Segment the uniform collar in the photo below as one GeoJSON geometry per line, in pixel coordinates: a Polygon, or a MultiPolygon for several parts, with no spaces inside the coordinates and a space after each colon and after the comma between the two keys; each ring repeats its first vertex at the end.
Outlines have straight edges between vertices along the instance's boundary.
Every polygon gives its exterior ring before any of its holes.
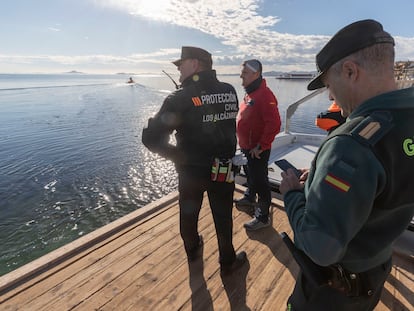
{"type": "Polygon", "coordinates": [[[204,71],[198,72],[189,77],[182,82],[182,86],[188,86],[192,84],[199,83],[197,82],[209,80],[216,79],[216,71],[214,70],[206,70],[208,71],[204,71]]]}
{"type": "Polygon", "coordinates": [[[255,91],[260,87],[263,80],[262,76],[261,76],[255,80],[247,86],[245,88],[246,93],[249,94],[255,91]]]}
{"type": "Polygon", "coordinates": [[[363,115],[367,115],[374,110],[380,110],[378,109],[387,110],[403,108],[412,108],[414,97],[414,88],[410,88],[402,89],[389,92],[371,98],[364,102],[353,111],[349,116],[350,119],[363,115]]]}

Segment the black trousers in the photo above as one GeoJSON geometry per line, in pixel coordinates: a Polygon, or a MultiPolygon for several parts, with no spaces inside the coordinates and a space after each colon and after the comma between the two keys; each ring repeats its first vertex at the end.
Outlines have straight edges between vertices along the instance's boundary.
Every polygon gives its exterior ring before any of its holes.
{"type": "Polygon", "coordinates": [[[235,253],[232,241],[232,235],[233,221],[232,217],[233,199],[235,184],[224,182],[213,182],[210,177],[211,171],[211,167],[186,166],[177,168],[179,179],[179,195],[180,217],[180,233],[184,243],[185,250],[188,252],[197,247],[199,239],[198,236],[198,219],[203,200],[204,192],[207,191],[208,197],[217,235],[219,251],[219,260],[221,264],[231,264],[235,259],[235,253]]]}
{"type": "Polygon", "coordinates": [[[268,163],[270,154],[270,150],[264,150],[260,155],[260,159],[252,158],[249,153],[250,150],[241,150],[245,155],[247,159],[247,172],[246,170],[248,188],[245,196],[251,201],[255,201],[256,195],[258,196],[258,203],[256,212],[256,216],[261,220],[267,221],[270,206],[271,202],[271,192],[270,185],[268,179],[268,163]]]}
{"type": "Polygon", "coordinates": [[[391,270],[392,264],[391,259],[381,265],[366,272],[362,273],[363,287],[367,289],[362,295],[355,297],[348,297],[345,293],[327,285],[314,288],[300,271],[294,290],[288,301],[288,305],[287,310],[292,311],[300,311],[304,310],[309,311],[320,310],[329,311],[368,311],[373,310],[379,301],[384,284],[391,270]],[[371,291],[369,296],[367,293],[369,288],[371,291]]]}

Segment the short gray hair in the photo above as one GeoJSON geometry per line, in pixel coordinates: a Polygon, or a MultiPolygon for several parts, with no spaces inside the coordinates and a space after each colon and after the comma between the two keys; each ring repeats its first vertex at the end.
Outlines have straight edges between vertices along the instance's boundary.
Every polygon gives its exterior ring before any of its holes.
{"type": "Polygon", "coordinates": [[[393,72],[394,68],[395,50],[393,45],[388,43],[379,43],[360,50],[342,59],[333,65],[332,66],[332,70],[336,73],[340,73],[342,66],[344,62],[350,60],[356,63],[363,68],[368,71],[372,73],[378,73],[390,70],[393,72]]]}

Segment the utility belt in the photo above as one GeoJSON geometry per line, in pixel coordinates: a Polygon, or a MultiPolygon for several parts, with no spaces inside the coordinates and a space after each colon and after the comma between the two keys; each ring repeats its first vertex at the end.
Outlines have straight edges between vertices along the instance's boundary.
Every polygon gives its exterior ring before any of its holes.
{"type": "Polygon", "coordinates": [[[347,296],[353,297],[364,296],[368,296],[372,295],[373,291],[368,283],[365,273],[354,273],[345,269],[340,264],[337,264],[326,267],[327,275],[328,277],[327,284],[331,287],[342,292],[347,296]]]}
{"type": "Polygon", "coordinates": [[[391,265],[391,257],[387,262],[369,270],[362,272],[358,273],[352,272],[344,268],[339,264],[332,265],[325,268],[328,279],[327,284],[331,287],[336,289],[342,292],[346,295],[351,297],[366,296],[370,296],[374,294],[374,290],[379,284],[373,284],[372,279],[375,279],[375,276],[387,273],[388,269],[391,265]]]}
{"type": "Polygon", "coordinates": [[[327,267],[323,267],[316,264],[302,251],[295,247],[292,241],[286,233],[282,231],[281,235],[282,239],[300,267],[304,275],[312,286],[316,287],[325,286],[327,285],[341,292],[350,297],[369,296],[373,295],[374,289],[378,287],[378,280],[383,279],[377,277],[383,274],[388,274],[391,267],[391,258],[384,263],[376,267],[366,271],[358,273],[352,272],[344,268],[339,264],[335,264],[327,267]]]}
{"type": "Polygon", "coordinates": [[[211,180],[215,182],[224,182],[233,183],[238,170],[239,170],[239,166],[233,164],[233,159],[214,158],[213,161],[211,169],[211,180]]]}

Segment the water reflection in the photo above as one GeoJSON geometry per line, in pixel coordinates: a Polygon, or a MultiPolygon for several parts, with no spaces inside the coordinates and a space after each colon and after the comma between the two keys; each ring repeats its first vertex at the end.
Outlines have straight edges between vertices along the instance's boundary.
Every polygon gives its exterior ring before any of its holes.
{"type": "MultiPolygon", "coordinates": [[[[133,211],[177,189],[177,177],[173,163],[148,151],[141,143],[141,132],[149,117],[156,113],[168,92],[157,90],[174,89],[166,77],[134,79],[138,83],[133,86],[125,85],[123,77],[121,83],[104,84],[77,86],[20,89],[0,91],[0,105],[0,211],[0,275],[38,257],[133,211]],[[152,87],[142,86],[148,82],[153,83],[152,87]]],[[[302,129],[314,132],[319,130],[313,125],[315,115],[329,105],[326,94],[322,94],[313,99],[303,110],[299,109],[292,122],[292,130],[302,129]]],[[[307,94],[305,84],[294,84],[267,77],[269,85],[276,94],[282,116],[287,105],[307,94]]],[[[238,76],[226,76],[222,80],[234,84],[240,99],[244,93],[238,76]]],[[[42,76],[42,85],[46,83],[42,76]]]]}
{"type": "Polygon", "coordinates": [[[45,253],[69,242],[161,197],[176,189],[175,171],[171,162],[147,151],[141,144],[141,132],[145,122],[158,108],[166,94],[138,86],[125,88],[123,84],[114,86],[74,87],[61,92],[51,88],[1,93],[2,101],[10,104],[0,107],[1,130],[0,139],[0,156],[2,161],[0,171],[0,194],[0,211],[2,215],[0,222],[0,274],[7,272],[45,253]]]}

